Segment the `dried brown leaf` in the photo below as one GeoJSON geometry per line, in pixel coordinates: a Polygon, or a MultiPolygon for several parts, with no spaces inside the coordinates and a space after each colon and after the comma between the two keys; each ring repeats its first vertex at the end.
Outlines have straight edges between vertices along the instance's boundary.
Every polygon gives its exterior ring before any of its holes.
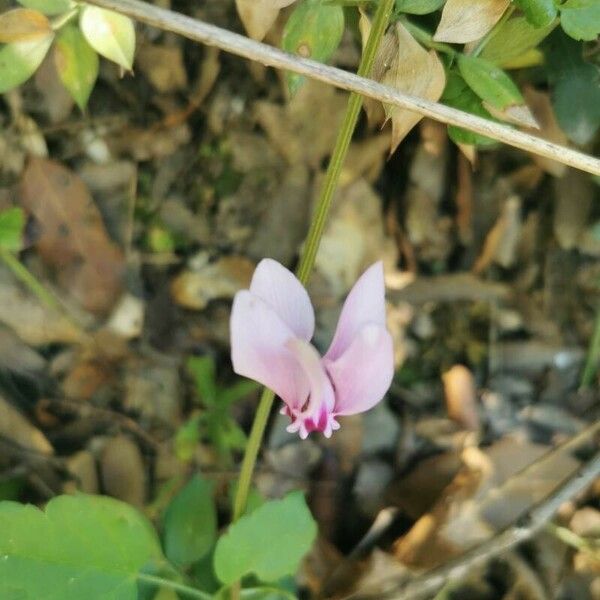
{"type": "Polygon", "coordinates": [[[536,130],[540,130],[540,126],[528,106],[523,104],[519,105],[513,105],[509,106],[504,109],[499,109],[484,101],[483,104],[484,108],[493,116],[501,120],[524,127],[536,130]]]}
{"type": "MultiPolygon", "coordinates": [[[[566,135],[560,127],[557,121],[551,102],[549,93],[537,91],[532,86],[526,86],[524,90],[524,97],[533,114],[535,119],[539,125],[539,130],[536,135],[563,146],[568,145],[568,140],[566,135]]],[[[566,166],[562,163],[537,155],[532,155],[534,161],[547,172],[556,177],[562,177],[566,171],[566,166]]]]}
{"type": "Polygon", "coordinates": [[[93,313],[102,314],[109,310],[122,291],[121,275],[125,266],[121,250],[108,236],[100,214],[85,184],[77,175],[57,162],[37,158],[31,160],[23,174],[20,186],[20,196],[23,207],[34,216],[38,224],[40,233],[36,243],[37,252],[47,265],[57,270],[59,282],[85,309],[93,313]]]}
{"type": "Polygon", "coordinates": [[[37,11],[24,8],[18,8],[8,11],[0,15],[0,43],[6,43],[19,42],[29,40],[52,33],[52,29],[48,20],[43,14],[37,11]]]}
{"type": "Polygon", "coordinates": [[[517,196],[511,196],[504,204],[500,216],[486,237],[483,249],[474,266],[473,271],[478,274],[483,272],[493,261],[506,269],[514,263],[522,229],[521,202],[517,196]]]}
{"type": "Polygon", "coordinates": [[[249,36],[258,41],[262,41],[275,22],[281,9],[291,4],[296,0],[236,0],[236,7],[241,20],[249,36]]]}
{"type": "MultiPolygon", "coordinates": [[[[411,95],[433,101],[437,101],[440,97],[445,86],[445,72],[442,64],[434,50],[426,51],[401,24],[396,23],[394,42],[395,52],[391,52],[391,42],[384,39],[385,45],[382,52],[383,63],[378,64],[378,69],[384,69],[383,75],[379,77],[380,73],[374,70],[373,75],[384,84],[411,95]]],[[[386,115],[392,122],[392,131],[391,154],[395,151],[400,143],[409,132],[422,118],[420,114],[397,107],[385,106],[386,115]]]]}
{"type": "Polygon", "coordinates": [[[434,36],[435,41],[454,43],[468,43],[479,39],[488,33],[501,17],[509,5],[509,0],[448,0],[444,6],[441,19],[434,36]]]}

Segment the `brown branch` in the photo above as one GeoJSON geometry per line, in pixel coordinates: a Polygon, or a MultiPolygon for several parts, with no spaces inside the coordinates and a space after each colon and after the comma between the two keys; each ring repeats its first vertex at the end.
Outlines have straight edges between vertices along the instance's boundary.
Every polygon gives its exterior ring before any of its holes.
{"type": "Polygon", "coordinates": [[[406,109],[445,123],[458,126],[516,147],[600,176],[600,160],[596,158],[514,129],[441,104],[406,94],[357,75],[304,58],[287,53],[273,47],[249,39],[243,36],[175,12],[137,0],[89,0],[89,3],[119,12],[149,25],[179,34],[192,40],[216,47],[233,54],[277,68],[288,70],[380,101],[406,109]]]}

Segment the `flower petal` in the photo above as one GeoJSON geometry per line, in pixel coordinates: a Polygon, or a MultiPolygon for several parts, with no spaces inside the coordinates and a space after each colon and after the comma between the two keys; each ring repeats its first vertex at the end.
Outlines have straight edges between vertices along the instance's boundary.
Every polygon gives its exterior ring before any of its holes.
{"type": "Polygon", "coordinates": [[[289,327],[296,337],[309,341],[313,336],[315,324],[314,312],[307,292],[295,275],[275,260],[271,259],[263,259],[258,265],[254,273],[250,287],[250,292],[264,300],[279,316],[282,321],[289,327]]]}
{"type": "Polygon", "coordinates": [[[285,345],[296,336],[289,327],[265,301],[246,290],[237,293],[234,299],[231,316],[230,331],[233,369],[238,374],[256,380],[274,391],[293,410],[300,410],[306,402],[310,388],[309,381],[294,355],[285,345]]]}
{"type": "Polygon", "coordinates": [[[371,324],[364,327],[358,332],[350,346],[343,355],[334,361],[324,360],[325,367],[333,383],[335,390],[336,402],[333,414],[342,416],[360,413],[370,409],[382,399],[392,382],[394,371],[392,338],[389,332],[383,327],[371,324]]]}
{"type": "Polygon", "coordinates": [[[310,384],[310,393],[308,403],[301,411],[289,411],[292,423],[287,430],[291,432],[299,432],[301,438],[305,439],[311,431],[322,431],[328,438],[338,426],[332,414],[335,404],[334,392],[318,351],[309,343],[297,338],[288,341],[287,346],[294,355],[303,369],[310,384]]]}
{"type": "Polygon", "coordinates": [[[383,264],[380,260],[366,270],[354,285],[344,303],[333,340],[325,356],[329,361],[335,361],[348,349],[361,328],[368,324],[375,324],[385,329],[385,290],[383,264]]]}

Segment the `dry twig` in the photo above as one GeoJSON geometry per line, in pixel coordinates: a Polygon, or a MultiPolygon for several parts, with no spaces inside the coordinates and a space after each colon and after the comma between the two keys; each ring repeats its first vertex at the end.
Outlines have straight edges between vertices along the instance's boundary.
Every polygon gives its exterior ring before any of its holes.
{"type": "Polygon", "coordinates": [[[600,176],[600,160],[546,140],[438,103],[408,95],[355,74],[288,53],[210,24],[192,18],[139,0],[90,0],[90,3],[125,14],[139,21],[161,29],[174,32],[195,41],[220,48],[225,51],[270,66],[291,71],[389,104],[410,110],[445,123],[462,127],[513,146],[600,176]]]}

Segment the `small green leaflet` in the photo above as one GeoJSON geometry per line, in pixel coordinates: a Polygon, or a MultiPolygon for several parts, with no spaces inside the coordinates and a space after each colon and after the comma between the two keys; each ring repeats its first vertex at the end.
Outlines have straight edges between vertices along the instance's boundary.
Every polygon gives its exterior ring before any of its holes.
{"type": "Polygon", "coordinates": [[[600,0],[568,0],[560,6],[561,14],[561,25],[563,29],[568,35],[577,40],[590,41],[594,41],[600,33],[600,0]]]}
{"type": "Polygon", "coordinates": [[[85,39],[79,28],[69,23],[61,29],[56,42],[54,56],[56,66],[60,79],[81,110],[85,109],[91,92],[95,84],[97,78],[99,67],[98,55],[85,39]]]}
{"type": "Polygon", "coordinates": [[[164,520],[164,540],[165,552],[170,561],[177,566],[185,568],[204,557],[212,547],[216,539],[217,527],[217,518],[213,500],[213,484],[196,475],[173,499],[166,510],[164,520]]]}
{"type": "Polygon", "coordinates": [[[548,26],[557,16],[557,11],[554,0],[513,0],[513,2],[523,13],[528,22],[533,26],[537,28],[548,26]]]}
{"type": "Polygon", "coordinates": [[[233,524],[217,543],[214,559],[215,574],[224,584],[228,585],[251,573],[255,574],[261,581],[272,582],[285,576],[295,573],[302,558],[310,548],[316,536],[317,530],[316,524],[307,506],[302,493],[294,491],[283,499],[267,502],[248,515],[243,517],[233,524]]]}
{"type": "MultiPolygon", "coordinates": [[[[441,99],[446,105],[453,107],[490,120],[495,120],[485,108],[483,107],[479,98],[469,87],[461,76],[454,71],[450,71],[447,75],[447,84],[441,99]]],[[[449,136],[455,143],[459,144],[476,145],[480,146],[497,144],[495,140],[456,126],[448,126],[448,132],[449,136]]]]}
{"type": "Polygon", "coordinates": [[[472,90],[484,101],[496,108],[501,110],[513,105],[519,105],[524,104],[524,100],[519,90],[513,81],[504,71],[488,61],[480,58],[460,54],[458,58],[458,65],[461,75],[472,90]]]}
{"type": "Polygon", "coordinates": [[[20,250],[22,245],[22,238],[25,221],[25,216],[21,208],[14,207],[0,212],[0,248],[6,250],[15,252],[20,250]]]}
{"type": "MultiPolygon", "coordinates": [[[[302,0],[294,9],[285,26],[283,34],[282,47],[286,51],[321,62],[326,62],[332,55],[340,44],[344,30],[344,10],[340,5],[327,4],[319,0],[302,0]]],[[[288,73],[287,78],[290,94],[295,94],[304,80],[303,76],[293,73],[288,73]]]]}
{"type": "Polygon", "coordinates": [[[108,600],[137,600],[137,575],[141,568],[155,560],[164,560],[157,537],[150,523],[135,508],[109,497],[79,495],[75,496],[59,496],[51,500],[43,511],[33,506],[10,502],[0,502],[0,598],[14,597],[26,600],[108,600]]]}
{"type": "Polygon", "coordinates": [[[0,46],[0,94],[18,86],[31,77],[43,60],[47,53],[55,34],[51,33],[32,40],[11,43],[0,46]]]}
{"type": "Polygon", "coordinates": [[[135,31],[133,22],[130,18],[108,10],[88,5],[83,8],[80,18],[80,27],[83,34],[92,48],[102,56],[118,64],[127,70],[132,69],[135,46],[135,31]]]}

